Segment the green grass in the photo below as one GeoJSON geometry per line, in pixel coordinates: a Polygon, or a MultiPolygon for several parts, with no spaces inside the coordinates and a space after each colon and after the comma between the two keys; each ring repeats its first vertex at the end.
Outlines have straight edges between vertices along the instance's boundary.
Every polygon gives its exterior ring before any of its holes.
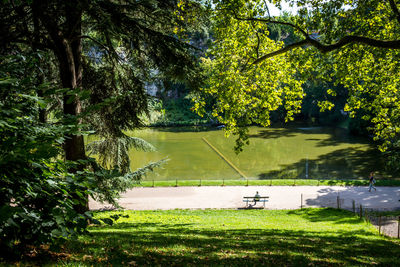
{"type": "MultiPolygon", "coordinates": [[[[368,186],[368,180],[328,180],[300,179],[276,179],[274,180],[169,180],[161,181],[155,180],[147,181],[143,181],[137,186],[146,187],[163,187],[186,186],[294,186],[292,185],[301,186],[346,186],[368,186]]],[[[400,186],[400,180],[378,180],[375,186],[400,186]]]]}
{"type": "Polygon", "coordinates": [[[39,263],[43,265],[92,266],[104,265],[111,266],[222,266],[354,266],[367,265],[400,266],[400,241],[380,236],[375,228],[347,211],[332,209],[305,209],[301,210],[191,210],[103,212],[95,214],[99,218],[118,213],[128,214],[130,218],[121,218],[112,226],[101,225],[90,227],[90,235],[81,236],[77,241],[68,243],[61,252],[69,255],[62,259],[39,263]]]}

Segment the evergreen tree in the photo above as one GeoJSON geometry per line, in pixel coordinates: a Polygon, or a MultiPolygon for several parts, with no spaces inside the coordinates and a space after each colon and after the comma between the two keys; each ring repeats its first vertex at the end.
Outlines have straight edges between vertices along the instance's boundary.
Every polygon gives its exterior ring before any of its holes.
{"type": "MultiPolygon", "coordinates": [[[[193,48],[178,36],[183,36],[188,25],[194,22],[191,11],[199,6],[189,2],[168,0],[146,0],[142,1],[128,0],[119,1],[109,0],[76,0],[66,1],[48,0],[14,1],[3,1],[0,11],[0,50],[2,54],[16,53],[22,48],[27,48],[49,52],[54,55],[60,86],[64,89],[61,97],[63,124],[76,124],[82,130],[86,124],[107,140],[102,144],[110,144],[109,140],[117,141],[116,150],[106,152],[112,155],[109,159],[112,165],[119,164],[118,170],[123,173],[129,172],[129,162],[123,149],[128,148],[127,144],[132,144],[138,147],[142,146],[142,142],[125,136],[122,131],[141,126],[140,115],[147,111],[147,98],[144,86],[151,70],[161,71],[167,76],[182,80],[196,72],[192,54],[193,48]]],[[[65,159],[69,161],[78,161],[86,159],[84,139],[81,134],[75,132],[65,137],[64,148],[65,159]]],[[[88,208],[84,205],[76,208],[83,212],[88,208]]],[[[84,164],[76,167],[74,171],[83,170],[84,164]]]]}

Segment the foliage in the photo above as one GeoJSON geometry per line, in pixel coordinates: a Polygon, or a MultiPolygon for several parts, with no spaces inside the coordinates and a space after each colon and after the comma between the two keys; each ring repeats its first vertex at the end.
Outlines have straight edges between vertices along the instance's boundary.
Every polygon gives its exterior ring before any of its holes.
{"type": "MultiPolygon", "coordinates": [[[[331,77],[337,84],[341,84],[350,91],[344,111],[349,111],[351,116],[361,118],[369,124],[368,130],[373,134],[374,140],[378,142],[381,151],[388,151],[388,167],[392,169],[398,169],[398,159],[397,145],[399,138],[400,128],[398,114],[400,110],[398,88],[400,88],[400,65],[398,59],[400,55],[400,49],[388,49],[360,44],[345,46],[333,54],[333,64],[321,63],[324,68],[332,69],[331,77]]],[[[337,21],[335,26],[328,23],[326,33],[322,35],[321,39],[327,42],[345,34],[344,31],[351,31],[352,35],[363,36],[383,40],[395,40],[399,39],[400,20],[395,18],[396,11],[390,7],[390,2],[374,1],[363,2],[349,1],[351,7],[347,10],[342,9],[335,12],[331,9],[329,16],[331,22],[335,20],[335,15],[337,21]]],[[[321,19],[322,14],[321,9],[316,16],[312,17],[314,22],[321,19]]]]}
{"type": "Polygon", "coordinates": [[[183,36],[190,10],[189,5],[179,5],[174,1],[64,1],[51,0],[45,1],[3,1],[0,10],[0,50],[2,55],[1,64],[1,172],[1,245],[10,247],[15,244],[42,243],[62,237],[66,238],[85,230],[90,213],[86,213],[88,196],[115,204],[119,193],[133,184],[147,172],[161,163],[153,163],[130,173],[129,161],[123,149],[127,150],[130,146],[145,147],[143,141],[125,136],[121,131],[140,126],[139,115],[146,112],[147,100],[144,85],[149,78],[149,71],[159,69],[167,76],[182,80],[186,73],[195,69],[191,46],[177,36],[176,28],[183,36]],[[105,151],[106,144],[122,152],[104,161],[119,167],[102,168],[94,161],[86,157],[83,135],[85,130],[94,130],[108,139],[99,144],[97,151],[105,151]],[[33,62],[25,62],[26,51],[42,52],[47,58],[33,62]],[[15,63],[12,55],[22,55],[15,63]],[[43,63],[47,60],[51,62],[49,67],[43,63]],[[7,57],[2,56],[11,56],[11,63],[7,57]],[[111,139],[118,142],[112,144],[111,139]]]}
{"type": "Polygon", "coordinates": [[[332,209],[304,209],[300,210],[188,210],[101,212],[95,215],[98,219],[110,216],[110,214],[127,214],[130,218],[121,218],[111,226],[102,225],[90,228],[91,235],[82,236],[78,242],[71,242],[63,250],[59,262],[46,258],[38,262],[42,265],[62,263],[72,266],[79,264],[83,266],[98,265],[106,266],[131,265],[148,266],[161,265],[197,265],[217,266],[221,265],[238,266],[300,266],[365,265],[372,264],[394,266],[399,264],[400,244],[398,240],[382,237],[374,227],[347,211],[332,209]]]}
{"type": "Polygon", "coordinates": [[[84,113],[88,108],[90,116],[85,117],[85,121],[93,127],[101,140],[88,145],[87,148],[91,153],[98,154],[103,167],[116,169],[123,174],[140,179],[139,173],[145,169],[150,170],[163,162],[146,166],[137,172],[132,173],[128,151],[132,148],[148,151],[155,149],[143,140],[126,136],[122,130],[132,130],[143,125],[142,118],[149,116],[148,106],[149,98],[146,91],[147,84],[161,77],[175,81],[188,81],[187,76],[195,75],[196,66],[193,55],[194,49],[182,39],[191,26],[191,14],[194,4],[186,1],[145,1],[141,2],[127,1],[128,9],[123,5],[112,2],[105,1],[98,7],[89,7],[87,11],[90,15],[86,23],[93,25],[83,29],[88,34],[88,38],[83,42],[85,60],[83,66],[83,87],[90,91],[90,96],[84,104],[84,113]],[[103,21],[109,21],[116,26],[110,33],[103,21]],[[92,107],[97,105],[101,107],[93,111],[92,107]],[[156,17],[149,14],[157,14],[156,17]],[[99,16],[95,15],[100,12],[99,16]]]}
{"type": "MultiPolygon", "coordinates": [[[[21,55],[1,58],[0,63],[0,89],[1,94],[0,107],[0,232],[0,249],[5,256],[8,252],[17,253],[28,245],[44,243],[70,237],[85,231],[90,213],[81,214],[74,211],[75,206],[85,202],[85,197],[90,191],[86,180],[78,174],[69,173],[70,169],[75,167],[77,163],[61,161],[59,156],[66,134],[78,131],[75,125],[64,125],[39,122],[39,109],[46,106],[46,101],[36,95],[38,89],[34,84],[38,54],[25,57],[21,55]]],[[[42,83],[39,87],[51,94],[54,90],[42,83]]]]}
{"type": "Polygon", "coordinates": [[[146,151],[154,151],[155,149],[152,145],[148,143],[144,140],[140,138],[134,137],[125,136],[121,138],[110,138],[92,142],[87,145],[87,149],[92,153],[99,155],[99,160],[102,165],[107,168],[118,168],[121,173],[127,173],[131,172],[129,164],[130,161],[128,152],[131,147],[141,150],[146,151]]]}
{"type": "MultiPolygon", "coordinates": [[[[262,11],[248,9],[245,3],[236,7],[234,13],[227,13],[225,6],[216,6],[214,17],[215,27],[214,31],[215,43],[208,54],[208,58],[203,58],[203,66],[208,77],[207,86],[203,88],[204,93],[213,97],[216,101],[212,108],[214,117],[221,123],[226,125],[226,132],[238,135],[235,149],[240,152],[243,145],[248,142],[247,130],[246,126],[255,123],[264,126],[270,126],[270,112],[276,110],[283,105],[286,112],[286,121],[293,119],[293,115],[300,111],[300,106],[303,95],[302,82],[295,77],[296,72],[304,62],[289,61],[289,55],[280,55],[272,59],[267,60],[257,65],[250,63],[261,55],[282,48],[283,42],[275,42],[268,38],[269,32],[265,24],[257,21],[246,21],[235,19],[235,16],[261,15],[262,11]]],[[[203,95],[194,98],[195,108],[200,115],[204,114],[206,102],[203,95]]],[[[296,50],[300,55],[302,50],[296,50]]]]}
{"type": "MultiPolygon", "coordinates": [[[[0,247],[5,254],[9,252],[17,254],[28,246],[68,239],[86,231],[88,219],[92,219],[91,213],[77,210],[76,206],[86,206],[88,195],[99,201],[106,201],[118,207],[117,200],[121,192],[133,186],[148,172],[159,166],[163,161],[149,164],[135,171],[126,173],[116,167],[105,169],[98,165],[95,160],[90,158],[76,162],[62,160],[62,150],[65,139],[72,134],[86,134],[76,123],[77,119],[71,116],[67,119],[61,120],[59,113],[53,111],[51,118],[43,122],[39,120],[41,111],[48,106],[63,93],[65,89],[57,89],[56,84],[38,83],[40,70],[38,62],[44,55],[36,53],[30,54],[21,52],[17,55],[2,57],[0,67],[0,91],[1,97],[0,108],[0,247]],[[37,96],[39,92],[44,93],[44,98],[37,96]],[[78,166],[87,166],[84,170],[78,166]]],[[[129,138],[130,144],[137,148],[145,149],[153,148],[141,139],[129,138]]]]}
{"type": "MultiPolygon", "coordinates": [[[[57,0],[35,1],[5,1],[0,10],[1,36],[1,52],[10,54],[18,52],[21,48],[48,52],[58,69],[57,83],[65,89],[59,99],[61,112],[65,119],[76,116],[75,123],[80,126],[84,125],[105,140],[98,151],[107,151],[104,146],[109,145],[109,150],[116,148],[122,151],[116,155],[119,159],[109,157],[106,161],[119,165],[117,170],[123,174],[130,170],[129,161],[122,149],[129,149],[128,144],[134,144],[122,131],[142,126],[141,116],[147,113],[147,96],[144,85],[152,80],[153,72],[161,72],[163,76],[175,80],[189,80],[195,82],[197,64],[194,59],[194,49],[187,41],[186,31],[191,31],[193,27],[201,23],[202,6],[191,1],[155,1],[151,0],[139,1],[127,0],[122,2],[105,0],[97,1],[61,1],[57,0]],[[199,11],[195,20],[193,10],[199,11]]],[[[65,140],[64,155],[67,160],[78,160],[82,163],[86,158],[84,138],[76,133],[72,133],[65,140]]],[[[82,170],[86,166],[78,166],[75,171],[82,170]]]]}
{"type": "Polygon", "coordinates": [[[149,111],[151,120],[148,121],[147,125],[152,126],[185,126],[202,125],[212,123],[212,118],[201,117],[192,111],[193,104],[186,95],[185,97],[173,99],[158,100],[156,103],[151,106],[149,111]]]}
{"type": "MultiPolygon", "coordinates": [[[[303,93],[299,86],[312,74],[316,80],[326,80],[330,86],[324,89],[328,95],[335,96],[343,87],[349,92],[345,109],[353,116],[361,117],[368,122],[375,140],[379,142],[381,151],[392,149],[391,162],[395,163],[396,144],[399,137],[398,111],[399,65],[398,61],[400,45],[399,35],[400,21],[399,4],[395,0],[385,1],[345,1],[341,0],[329,1],[288,1],[290,5],[297,5],[298,11],[296,15],[283,17],[270,17],[265,1],[225,1],[214,1],[214,12],[216,16],[215,44],[210,54],[211,58],[206,60],[210,77],[210,86],[202,90],[210,95],[217,94],[217,103],[214,107],[214,111],[227,126],[228,131],[238,135],[238,146],[242,145],[246,138],[246,130],[241,127],[254,123],[268,126],[270,117],[268,112],[283,104],[281,95],[290,92],[287,108],[289,117],[298,110],[303,93]],[[271,25],[280,25],[293,29],[287,33],[294,35],[290,42],[273,42],[263,35],[271,25]],[[266,101],[265,107],[252,110],[266,101]]],[[[321,101],[320,106],[324,109],[334,107],[330,101],[321,101]]],[[[199,98],[197,110],[201,113],[204,100],[199,98]]],[[[282,1],[267,1],[280,6],[282,1]]]]}

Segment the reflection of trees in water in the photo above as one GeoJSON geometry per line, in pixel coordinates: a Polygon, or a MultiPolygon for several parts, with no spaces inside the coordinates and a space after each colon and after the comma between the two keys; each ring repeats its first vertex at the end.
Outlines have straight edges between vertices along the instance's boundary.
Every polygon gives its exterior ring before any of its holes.
{"type": "Polygon", "coordinates": [[[333,146],[345,143],[352,144],[370,144],[370,142],[365,138],[353,136],[349,134],[348,130],[340,128],[328,127],[310,127],[306,128],[268,128],[261,130],[254,134],[250,134],[249,137],[253,138],[272,139],[278,139],[284,137],[294,137],[298,135],[305,135],[309,134],[311,135],[320,134],[329,135],[329,138],[317,139],[309,138],[311,139],[304,139],[307,141],[319,141],[316,145],[320,147],[329,146],[333,146]]]}
{"type": "Polygon", "coordinates": [[[334,151],[324,155],[319,156],[318,159],[312,160],[303,159],[296,163],[292,164],[282,165],[280,170],[274,170],[259,174],[259,179],[283,179],[306,178],[306,165],[308,165],[308,178],[313,179],[343,179],[366,178],[371,170],[378,171],[386,177],[391,177],[391,175],[383,171],[383,162],[379,155],[379,151],[373,150],[365,150],[357,148],[347,148],[334,151]]]}
{"type": "MultiPolygon", "coordinates": [[[[344,179],[367,178],[370,171],[378,171],[387,178],[392,176],[384,171],[384,163],[380,152],[374,149],[365,150],[360,147],[352,147],[337,150],[320,156],[316,159],[309,160],[303,159],[293,164],[280,165],[280,169],[265,172],[258,175],[259,179],[283,179],[306,178],[306,165],[308,165],[308,178],[315,179],[344,179]]],[[[310,128],[271,128],[262,130],[249,136],[253,138],[272,139],[278,139],[282,137],[294,137],[298,135],[305,135],[310,134],[310,138],[304,140],[306,141],[314,141],[313,146],[319,147],[336,146],[344,144],[369,144],[368,140],[364,138],[360,138],[349,135],[347,130],[339,128],[320,127],[310,128]],[[328,138],[316,138],[314,134],[321,134],[328,135],[328,138]]]]}
{"type": "Polygon", "coordinates": [[[223,136],[223,132],[212,127],[171,127],[169,128],[161,128],[143,133],[143,137],[151,140],[158,150],[157,154],[134,154],[141,159],[145,158],[149,161],[168,156],[171,160],[161,169],[157,170],[158,176],[150,174],[148,179],[215,179],[238,179],[242,177],[205,143],[200,139],[204,137],[223,154],[248,177],[257,177],[261,179],[274,179],[285,178],[290,179],[306,177],[306,162],[308,165],[308,178],[315,179],[326,179],[367,178],[370,171],[379,171],[379,177],[382,173],[385,178],[389,176],[383,172],[382,156],[380,152],[372,149],[367,139],[349,135],[347,130],[336,128],[323,127],[297,128],[292,127],[282,128],[270,128],[250,127],[251,142],[240,155],[233,154],[233,138],[228,139],[223,136]],[[311,158],[306,161],[307,154],[311,158]]]}

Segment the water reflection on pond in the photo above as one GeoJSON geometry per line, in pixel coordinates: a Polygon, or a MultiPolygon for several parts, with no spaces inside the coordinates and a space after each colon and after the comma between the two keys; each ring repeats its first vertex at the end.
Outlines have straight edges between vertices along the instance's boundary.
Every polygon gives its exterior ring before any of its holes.
{"type": "Polygon", "coordinates": [[[226,138],[222,130],[214,128],[149,128],[129,133],[130,135],[140,137],[151,143],[157,148],[157,152],[145,152],[131,151],[132,169],[138,168],[151,161],[156,161],[168,156],[169,160],[165,165],[146,177],[146,180],[195,179],[239,179],[243,176],[253,179],[300,178],[337,178],[341,179],[358,178],[366,178],[371,170],[377,171],[386,176],[382,169],[382,162],[379,152],[365,139],[349,135],[345,130],[337,128],[272,128],[250,127],[250,145],[246,146],[243,152],[237,155],[233,151],[234,137],[226,138]]]}

